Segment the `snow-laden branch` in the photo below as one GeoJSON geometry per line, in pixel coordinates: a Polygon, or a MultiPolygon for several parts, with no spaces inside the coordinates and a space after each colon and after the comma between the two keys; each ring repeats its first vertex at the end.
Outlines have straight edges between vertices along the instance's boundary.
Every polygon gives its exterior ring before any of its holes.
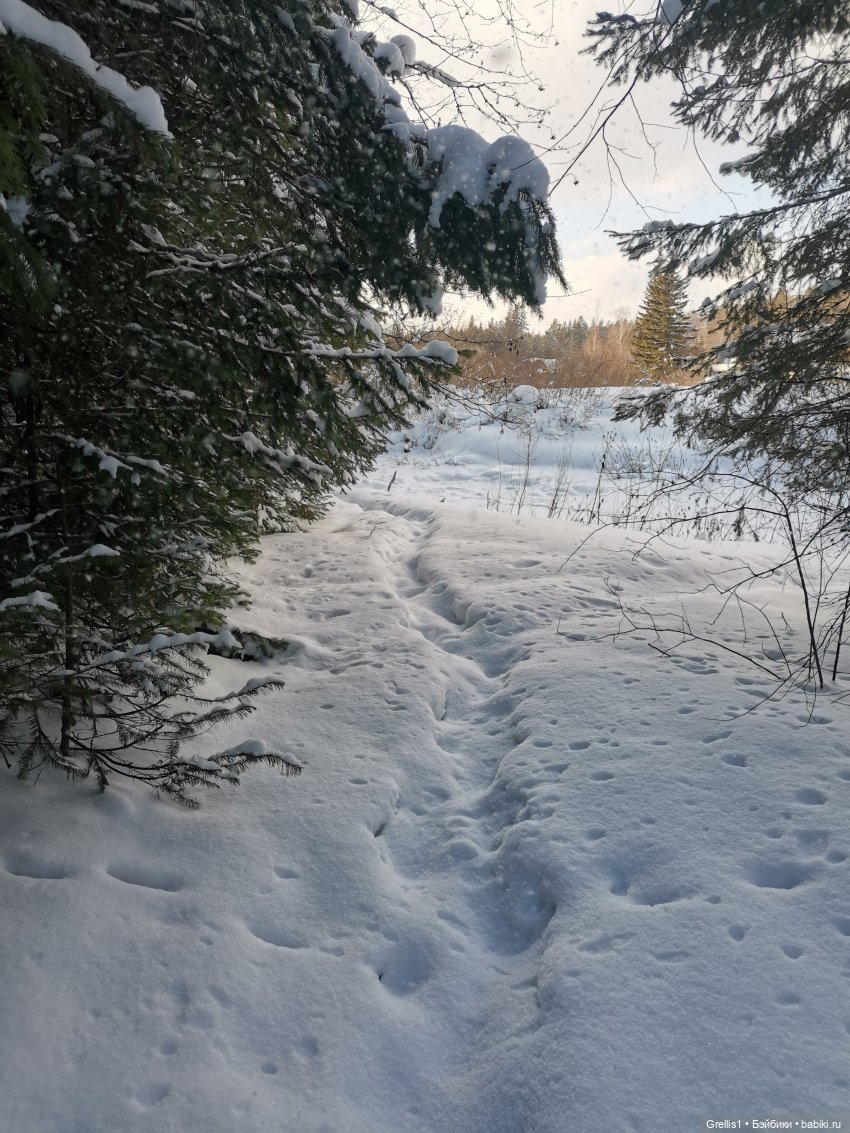
{"type": "Polygon", "coordinates": [[[290,445],[285,449],[268,447],[253,431],[246,431],[238,435],[220,434],[223,440],[242,446],[249,455],[261,455],[273,461],[275,465],[283,469],[296,468],[304,475],[318,484],[323,476],[331,476],[331,469],[295,452],[290,445]]]}
{"type": "MultiPolygon", "coordinates": [[[[504,211],[524,191],[542,201],[547,199],[549,188],[549,172],[527,142],[517,137],[503,136],[490,143],[473,129],[459,125],[432,127],[411,121],[402,106],[399,93],[388,81],[375,60],[386,60],[390,73],[403,75],[406,69],[423,69],[423,64],[415,62],[415,45],[409,36],[395,37],[390,43],[377,45],[373,56],[363,49],[359,37],[340,19],[333,30],[315,26],[314,30],[332,43],[343,62],[381,105],[391,131],[403,142],[417,141],[425,144],[429,163],[438,169],[429,221],[432,227],[439,227],[443,205],[457,193],[473,208],[485,203],[502,186],[507,187],[500,205],[504,211]]],[[[437,68],[430,68],[446,85],[457,85],[455,80],[437,68]]]]}
{"type": "Polygon", "coordinates": [[[95,61],[86,43],[74,30],[61,22],[49,19],[22,0],[0,0],[0,35],[10,33],[14,36],[47,47],[78,68],[99,87],[118,101],[149,131],[170,136],[167,120],[159,95],[149,86],[133,87],[122,74],[95,61]]]}
{"type": "Polygon", "coordinates": [[[189,634],[182,633],[169,635],[158,633],[147,642],[134,645],[125,650],[113,650],[96,659],[92,664],[92,668],[135,659],[142,655],[189,646],[217,645],[222,648],[231,649],[241,648],[240,641],[228,630],[224,630],[216,634],[199,631],[189,634]]]}
{"type": "Polygon", "coordinates": [[[159,475],[167,476],[166,470],[159,461],[132,455],[124,455],[120,457],[113,452],[102,448],[83,438],[76,438],[65,434],[53,433],[54,437],[79,449],[86,456],[95,456],[99,458],[99,469],[104,471],[114,479],[119,469],[123,469],[132,473],[131,465],[145,468],[159,475]]]}
{"type": "Polygon", "coordinates": [[[58,611],[59,607],[52,601],[52,595],[42,591],[34,591],[27,595],[9,598],[0,601],[0,612],[13,608],[40,608],[52,611],[58,611]]]}
{"type": "Polygon", "coordinates": [[[103,544],[99,543],[90,546],[80,553],[72,555],[64,555],[59,551],[46,562],[40,564],[33,568],[29,575],[12,580],[12,586],[16,588],[27,585],[43,575],[50,573],[59,567],[78,562],[87,558],[113,558],[121,556],[119,552],[103,544]]]}
{"type": "Polygon", "coordinates": [[[540,200],[546,200],[549,184],[548,171],[527,142],[519,138],[506,136],[489,143],[474,130],[459,124],[427,129],[426,138],[429,160],[440,167],[439,179],[433,193],[429,221],[432,227],[439,227],[442,210],[446,202],[457,192],[469,206],[476,207],[484,203],[502,186],[506,187],[500,206],[503,211],[525,190],[540,200]]]}
{"type": "Polygon", "coordinates": [[[398,359],[414,359],[446,366],[456,366],[458,361],[457,351],[446,342],[435,340],[428,343],[420,349],[408,344],[396,350],[383,345],[364,349],[348,347],[333,347],[324,344],[312,343],[305,352],[316,357],[357,360],[398,359]]]}

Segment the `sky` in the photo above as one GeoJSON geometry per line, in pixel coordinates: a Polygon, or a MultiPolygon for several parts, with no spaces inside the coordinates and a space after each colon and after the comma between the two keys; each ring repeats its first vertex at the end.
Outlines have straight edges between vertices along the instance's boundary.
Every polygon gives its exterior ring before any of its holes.
{"type": "MultiPolygon", "coordinates": [[[[624,105],[612,122],[609,134],[626,181],[610,166],[608,152],[600,139],[593,143],[553,192],[551,201],[556,217],[565,273],[570,285],[570,293],[552,283],[542,323],[579,317],[609,319],[636,314],[648,280],[649,262],[631,263],[623,257],[610,231],[631,231],[651,219],[702,220],[751,205],[756,197],[743,177],[717,175],[718,166],[746,151],[695,140],[673,121],[668,107],[677,90],[673,83],[658,82],[634,92],[644,126],[633,109],[624,105]]],[[[555,183],[587,137],[596,112],[586,113],[604,80],[604,70],[582,53],[586,26],[600,8],[600,0],[471,0],[407,0],[407,10],[397,4],[395,11],[417,41],[418,57],[458,75],[472,76],[472,66],[524,68],[538,80],[526,87],[523,97],[538,99],[549,110],[544,126],[522,125],[518,130],[543,155],[555,183]],[[481,52],[469,52],[470,67],[464,68],[460,12],[469,38],[486,44],[481,52]],[[553,136],[559,139],[573,127],[568,149],[560,145],[547,154],[553,136]],[[536,43],[524,28],[543,33],[536,43]],[[448,41],[448,49],[441,54],[436,44],[448,41]],[[512,17],[517,34],[512,36],[507,18],[512,17]]],[[[446,301],[449,314],[501,315],[502,307],[490,312],[484,303],[453,296],[446,301]]],[[[468,123],[490,138],[507,131],[473,112],[468,123]]],[[[615,0],[608,8],[643,12],[654,0],[642,0],[626,5],[615,0]]],[[[691,301],[696,308],[707,292],[704,280],[691,289],[691,301]]],[[[613,95],[609,89],[594,104],[598,107],[613,95]]]]}
{"type": "MultiPolygon", "coordinates": [[[[743,177],[719,177],[718,166],[743,152],[696,140],[673,121],[669,106],[677,91],[673,82],[660,82],[640,88],[634,93],[644,126],[633,108],[624,105],[611,123],[610,140],[622,150],[616,154],[624,179],[609,163],[606,147],[599,138],[554,191],[552,201],[558,225],[565,271],[573,293],[563,299],[561,287],[552,286],[553,294],[546,306],[546,321],[579,316],[613,318],[621,308],[634,315],[645,291],[649,262],[631,263],[622,255],[611,231],[629,231],[655,219],[702,220],[733,211],[752,201],[753,194],[743,177]]],[[[551,105],[548,124],[561,136],[592,103],[606,72],[581,53],[586,25],[599,8],[599,0],[575,0],[555,5],[553,34],[555,41],[530,54],[530,61],[540,77],[551,105]]],[[[576,153],[554,152],[547,160],[555,182],[576,153]]],[[[706,295],[704,281],[692,288],[691,299],[696,306],[706,295]]],[[[588,131],[579,127],[570,142],[585,142],[588,131]]]]}

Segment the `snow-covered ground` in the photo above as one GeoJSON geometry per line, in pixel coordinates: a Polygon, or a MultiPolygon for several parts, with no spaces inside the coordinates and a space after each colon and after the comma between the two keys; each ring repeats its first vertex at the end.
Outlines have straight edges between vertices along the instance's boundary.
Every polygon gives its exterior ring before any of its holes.
{"type": "MultiPolygon", "coordinates": [[[[680,533],[713,538],[732,538],[736,535],[737,501],[750,492],[740,479],[730,477],[732,467],[727,460],[709,503],[703,489],[693,488],[657,499],[659,486],[702,468],[702,457],[679,442],[668,423],[645,431],[634,421],[614,421],[614,409],[621,396],[636,392],[622,389],[539,389],[523,385],[507,391],[498,389],[486,394],[457,390],[436,396],[430,409],[419,415],[410,428],[389,434],[387,451],[363,484],[398,495],[426,492],[433,500],[480,507],[499,512],[646,528],[648,521],[677,520],[680,533]]],[[[744,534],[753,534],[748,522],[756,522],[759,540],[775,538],[776,521],[765,515],[748,517],[744,534]]]]}
{"type": "MultiPolygon", "coordinates": [[[[266,539],[260,560],[240,573],[255,602],[238,623],[291,641],[288,651],[264,667],[287,683],[249,719],[209,738],[219,747],[249,734],[297,755],[306,769],[296,781],[258,770],[235,792],[205,794],[199,812],[186,812],[129,784],[104,794],[44,775],[35,786],[6,777],[0,797],[0,1132],[5,1133],[344,1133],[690,1133],[708,1116],[832,1117],[850,1112],[850,753],[842,703],[795,694],[761,705],[772,680],[722,646],[741,647],[741,622],[704,583],[742,561],[769,567],[777,547],[669,539],[640,551],[645,535],[609,527],[587,541],[588,525],[546,516],[566,439],[571,503],[593,498],[607,426],[604,407],[586,429],[539,429],[522,507],[491,444],[522,446],[522,437],[486,420],[446,433],[427,420],[397,439],[378,470],[309,531],[266,539]],[[716,644],[687,645],[665,660],[649,647],[647,632],[617,637],[622,605],[664,613],[682,604],[716,644]]],[[[802,621],[794,592],[767,578],[751,594],[791,642],[802,621]]],[[[244,684],[245,665],[214,658],[212,687],[244,684]]],[[[772,644],[766,622],[752,621],[749,640],[772,644]]]]}

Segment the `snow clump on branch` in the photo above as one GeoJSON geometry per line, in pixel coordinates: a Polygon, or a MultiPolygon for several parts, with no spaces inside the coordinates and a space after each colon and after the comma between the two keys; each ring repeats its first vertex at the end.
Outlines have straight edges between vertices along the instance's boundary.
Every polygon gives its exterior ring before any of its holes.
{"type": "Polygon", "coordinates": [[[84,40],[73,30],[59,21],[50,20],[22,0],[0,0],[0,34],[10,33],[16,37],[28,40],[46,47],[77,67],[100,88],[117,100],[149,131],[170,136],[166,116],[159,96],[150,86],[133,87],[122,74],[96,62],[84,40]]]}

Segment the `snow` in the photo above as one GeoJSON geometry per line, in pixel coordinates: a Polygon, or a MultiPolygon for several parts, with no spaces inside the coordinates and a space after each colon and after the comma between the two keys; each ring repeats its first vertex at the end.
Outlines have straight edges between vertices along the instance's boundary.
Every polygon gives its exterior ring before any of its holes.
{"type": "MultiPolygon", "coordinates": [[[[527,142],[515,136],[503,136],[490,143],[475,130],[458,124],[430,127],[411,121],[401,102],[401,95],[387,80],[375,60],[382,61],[390,75],[400,77],[415,63],[416,49],[414,41],[406,35],[395,36],[389,42],[375,45],[374,58],[362,49],[359,32],[354,32],[347,23],[337,18],[333,30],[315,25],[315,31],[332,43],[343,62],[381,105],[390,130],[407,146],[415,139],[426,144],[429,164],[439,168],[428,220],[432,227],[439,227],[443,208],[452,195],[459,194],[469,206],[478,207],[502,189],[500,208],[504,211],[524,193],[543,201],[549,196],[549,171],[527,142]]],[[[424,73],[450,86],[458,83],[439,68],[420,63],[418,67],[424,73]]],[[[537,300],[545,301],[545,278],[536,279],[537,300]]],[[[418,169],[417,163],[411,160],[411,169],[418,169]]]]}
{"type": "Polygon", "coordinates": [[[672,25],[679,19],[683,9],[683,0],[662,0],[660,7],[660,16],[661,22],[672,25]]]}
{"type": "Polygon", "coordinates": [[[461,391],[433,397],[430,409],[413,420],[411,426],[388,434],[388,450],[363,483],[376,491],[384,489],[395,471],[394,494],[428,493],[433,499],[528,515],[586,519],[591,508],[601,508],[601,517],[627,525],[624,516],[635,514],[643,495],[655,486],[654,468],[665,454],[670,470],[699,465],[699,459],[674,442],[669,426],[643,433],[635,422],[613,423],[614,404],[623,391],[605,389],[557,390],[521,385],[511,388],[496,387],[488,396],[461,391]]]}
{"type": "Polygon", "coordinates": [[[506,208],[524,189],[543,201],[547,197],[549,180],[546,168],[527,143],[516,137],[503,137],[489,143],[474,130],[459,124],[427,129],[426,134],[429,161],[440,166],[440,176],[433,193],[428,222],[434,227],[439,227],[443,206],[457,192],[471,207],[479,206],[503,184],[507,188],[501,207],[506,208]]]}
{"type": "Polygon", "coordinates": [[[0,611],[12,608],[40,608],[52,611],[60,609],[53,603],[51,595],[42,591],[34,591],[27,595],[7,598],[0,601],[0,611]]]}
{"type": "Polygon", "coordinates": [[[428,342],[421,351],[421,356],[437,360],[449,366],[455,366],[458,362],[458,354],[457,350],[444,341],[436,340],[428,342]]]}
{"type": "Polygon", "coordinates": [[[719,172],[724,175],[735,173],[743,170],[762,155],[757,152],[753,152],[742,156],[732,161],[722,163],[719,167],[719,172]]]}
{"type": "Polygon", "coordinates": [[[170,136],[164,110],[158,94],[149,86],[133,87],[121,73],[95,62],[87,45],[77,33],[61,22],[49,19],[22,0],[0,0],[0,31],[11,32],[14,36],[32,41],[52,50],[77,67],[99,87],[117,100],[149,131],[170,136]]]}
{"type": "MultiPolygon", "coordinates": [[[[286,638],[290,648],[263,666],[211,657],[210,696],[267,677],[286,684],[258,701],[251,722],[233,722],[185,749],[200,768],[216,753],[287,749],[305,769],[295,781],[261,768],[233,791],[202,794],[200,812],[187,812],[120,781],[104,795],[44,771],[36,785],[6,777],[0,801],[0,973],[1,1129],[37,1133],[300,1131],[311,1133],[539,1133],[697,1130],[707,1115],[837,1116],[847,1110],[850,789],[844,705],[794,694],[763,704],[771,679],[722,648],[740,642],[740,621],[717,610],[705,580],[743,562],[761,570],[775,562],[776,547],[668,538],[648,546],[641,532],[546,519],[545,501],[501,512],[484,508],[496,446],[535,442],[532,477],[547,474],[564,442],[571,444],[570,482],[590,492],[612,424],[609,394],[542,406],[524,388],[476,405],[447,400],[393,439],[381,466],[309,529],[264,539],[260,559],[240,569],[254,605],[233,615],[243,629],[286,638]],[[623,636],[620,604],[662,617],[682,604],[718,644],[684,646],[665,659],[649,648],[648,632],[623,636]]],[[[797,641],[803,625],[796,592],[765,576],[751,595],[797,641]]],[[[147,652],[175,643],[163,633],[139,648],[147,652]]]]}
{"type": "MultiPolygon", "coordinates": [[[[378,102],[398,103],[398,95],[384,77],[372,58],[363,51],[357,39],[346,23],[342,22],[332,30],[324,32],[339,54],[341,59],[378,102]]],[[[318,26],[315,30],[323,32],[318,26]]]]}
{"type": "Polygon", "coordinates": [[[394,41],[377,44],[374,51],[374,58],[385,63],[387,72],[394,76],[402,76],[406,69],[406,63],[404,53],[394,41]]]}
{"type": "Polygon", "coordinates": [[[714,264],[721,253],[721,249],[718,248],[709,253],[692,261],[688,266],[688,274],[692,276],[702,274],[708,271],[714,264]]]}
{"type": "Polygon", "coordinates": [[[391,42],[398,48],[402,55],[404,63],[407,67],[412,67],[415,63],[417,54],[415,41],[410,36],[403,34],[398,34],[391,37],[391,42]]]}
{"type": "Polygon", "coordinates": [[[28,218],[30,207],[29,201],[25,198],[18,196],[12,196],[5,198],[0,193],[0,208],[6,211],[13,225],[21,231],[24,227],[28,218]]]}

